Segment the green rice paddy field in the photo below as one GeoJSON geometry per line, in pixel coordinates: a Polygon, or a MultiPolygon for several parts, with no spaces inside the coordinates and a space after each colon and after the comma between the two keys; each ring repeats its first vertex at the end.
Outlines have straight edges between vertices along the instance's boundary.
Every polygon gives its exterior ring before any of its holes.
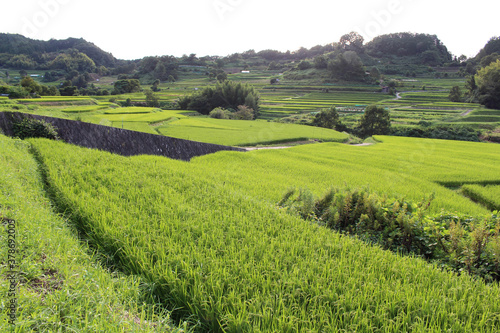
{"type": "Polygon", "coordinates": [[[126,276],[117,272],[112,273],[105,267],[99,265],[99,259],[79,237],[77,232],[67,219],[57,213],[47,195],[41,175],[39,165],[30,152],[31,146],[28,142],[8,138],[0,134],[0,276],[0,332],[9,332],[186,332],[180,323],[178,328],[171,324],[168,313],[160,309],[154,308],[154,302],[149,301],[144,293],[144,282],[137,276],[126,276]],[[13,299],[16,303],[15,318],[15,325],[10,324],[11,316],[10,306],[13,299]],[[9,278],[12,269],[16,273],[14,281],[17,285],[13,294],[9,278]],[[8,237],[7,230],[14,230],[15,238],[8,237]],[[14,222],[7,224],[7,219],[14,222]],[[8,224],[14,228],[7,229],[8,224]]]}
{"type": "MultiPolygon", "coordinates": [[[[491,130],[500,125],[499,111],[486,109],[477,104],[449,102],[448,96],[451,86],[464,84],[463,79],[435,79],[431,77],[420,77],[413,80],[399,78],[404,86],[396,88],[399,92],[398,97],[381,93],[378,85],[361,84],[357,85],[328,84],[318,85],[301,85],[301,83],[284,81],[276,85],[269,85],[265,75],[272,75],[265,71],[252,71],[251,74],[231,74],[230,79],[245,82],[249,82],[259,89],[261,106],[260,119],[274,121],[284,117],[314,114],[322,109],[334,106],[339,109],[342,122],[350,126],[354,126],[362,114],[365,106],[371,104],[383,105],[389,109],[393,125],[398,126],[416,126],[423,121],[429,124],[469,125],[482,130],[491,130]],[[424,85],[427,90],[421,90],[424,85]]],[[[136,93],[113,96],[75,97],[49,97],[20,101],[16,107],[33,113],[80,120],[155,134],[170,134],[182,138],[191,138],[197,140],[215,135],[213,124],[207,123],[203,133],[198,133],[202,127],[198,125],[196,132],[193,125],[198,119],[183,119],[174,125],[169,116],[150,108],[119,108],[117,104],[108,101],[113,98],[121,102],[129,99],[133,102],[144,102],[145,96],[141,91],[136,93]],[[164,121],[169,121],[167,126],[157,126],[164,121]],[[142,117],[138,113],[155,115],[142,117]]],[[[188,77],[176,83],[164,83],[157,95],[160,101],[173,103],[179,98],[213,83],[206,77],[188,77]]],[[[245,139],[230,140],[222,138],[221,142],[246,145],[255,143],[255,140],[246,140],[251,136],[255,137],[255,127],[242,135],[245,139]]],[[[293,134],[275,138],[263,138],[265,142],[276,142],[293,139],[293,134]]],[[[227,138],[229,131],[220,131],[217,135],[227,138]]],[[[301,136],[315,138],[311,134],[301,136]]],[[[0,109],[9,109],[0,104],[0,109]]],[[[3,104],[11,102],[1,100],[3,104]]],[[[215,142],[210,138],[208,142],[215,142]]]]}
{"type": "Polygon", "coordinates": [[[179,138],[218,144],[234,146],[247,146],[263,144],[269,144],[296,141],[315,139],[323,141],[329,141],[342,142],[348,139],[348,135],[328,129],[292,124],[283,124],[272,122],[256,121],[221,120],[209,118],[201,118],[191,117],[173,121],[157,127],[157,131],[163,135],[179,138]]]}
{"type": "Polygon", "coordinates": [[[339,109],[342,121],[347,124],[354,125],[361,115],[366,104],[378,103],[389,108],[393,125],[398,126],[414,126],[423,121],[436,124],[470,125],[479,128],[494,129],[500,122],[499,111],[482,108],[476,104],[446,102],[445,94],[436,92],[412,93],[402,93],[400,99],[387,99],[387,95],[374,92],[331,92],[327,93],[311,92],[301,94],[297,91],[264,91],[262,98],[262,119],[253,122],[228,120],[217,120],[198,116],[191,111],[173,110],[139,107],[120,107],[108,102],[98,102],[89,98],[49,98],[35,99],[24,105],[7,101],[0,105],[0,110],[9,111],[18,111],[82,121],[149,133],[218,144],[243,146],[278,143],[313,139],[325,141],[341,141],[347,138],[326,129],[264,121],[297,114],[310,114],[327,107],[335,106],[339,109]]]}
{"type": "MultiPolygon", "coordinates": [[[[144,286],[141,292],[131,288],[129,295],[154,295],[154,303],[170,311],[173,319],[187,322],[189,329],[198,332],[334,332],[339,331],[372,332],[496,332],[500,327],[499,286],[442,270],[420,259],[400,256],[305,221],[278,208],[276,204],[290,187],[307,188],[319,195],[331,187],[369,187],[373,192],[416,201],[435,193],[431,211],[437,214],[442,209],[459,214],[479,216],[492,215],[489,209],[468,199],[456,189],[474,184],[493,188],[489,195],[495,196],[496,187],[500,184],[500,146],[491,144],[388,137],[377,137],[378,143],[371,146],[350,146],[338,143],[328,143],[300,146],[288,149],[246,152],[223,152],[195,158],[190,163],[151,156],[125,157],[41,139],[31,139],[28,144],[0,136],[4,166],[14,175],[7,183],[18,192],[2,187],[2,213],[19,220],[20,243],[33,244],[37,229],[31,230],[29,218],[21,218],[21,212],[28,209],[21,198],[37,201],[22,191],[26,184],[22,177],[25,168],[17,165],[23,161],[31,165],[30,184],[42,199],[43,190],[34,158],[39,162],[53,200],[37,219],[43,231],[69,228],[59,224],[51,229],[42,217],[51,214],[50,205],[64,212],[69,221],[112,267],[125,274],[123,278],[139,279],[144,286]]],[[[45,326],[65,328],[76,327],[81,314],[75,308],[67,307],[69,314],[61,321],[61,313],[45,319],[45,326]]],[[[146,308],[137,307],[131,297],[120,309],[111,304],[108,311],[115,313],[140,313],[153,324],[161,319],[146,308]]],[[[42,317],[42,303],[30,308],[27,297],[22,297],[19,306],[26,328],[34,327],[33,315],[42,317]]],[[[103,302],[120,298],[124,287],[120,285],[113,288],[117,294],[103,295],[103,302]]],[[[27,262],[36,262],[42,248],[26,246],[25,253],[34,253],[27,262]]],[[[66,289],[75,273],[68,270],[59,273],[66,289]]],[[[85,306],[86,311],[105,311],[90,300],[85,306]]],[[[109,326],[90,316],[98,329],[109,326]]],[[[29,292],[27,281],[21,290],[29,292]]],[[[48,295],[63,294],[56,290],[48,295]]],[[[155,327],[143,325],[144,330],[155,327]]],[[[120,320],[117,315],[109,320],[120,320]]]]}

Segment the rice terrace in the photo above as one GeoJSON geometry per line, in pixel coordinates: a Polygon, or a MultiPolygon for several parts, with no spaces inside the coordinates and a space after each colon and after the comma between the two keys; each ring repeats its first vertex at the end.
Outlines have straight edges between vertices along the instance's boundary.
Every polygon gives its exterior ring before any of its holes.
{"type": "Polygon", "coordinates": [[[472,57],[453,55],[436,35],[417,33],[388,33],[367,40],[354,31],[335,42],[294,51],[250,50],[223,56],[148,56],[135,60],[121,60],[82,38],[39,40],[18,34],[0,33],[0,295],[0,332],[500,332],[500,37],[493,37],[472,57]]]}

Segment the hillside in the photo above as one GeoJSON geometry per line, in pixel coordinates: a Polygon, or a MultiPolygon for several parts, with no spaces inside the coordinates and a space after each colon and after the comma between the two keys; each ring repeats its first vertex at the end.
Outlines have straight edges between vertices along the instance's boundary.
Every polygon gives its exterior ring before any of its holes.
{"type": "Polygon", "coordinates": [[[20,69],[48,69],[50,62],[54,60],[58,55],[65,53],[70,50],[74,49],[89,57],[97,66],[114,67],[118,60],[111,54],[102,50],[94,44],[87,41],[81,38],[70,38],[63,40],[56,40],[52,39],[48,41],[35,40],[27,38],[21,35],[0,33],[0,66],[11,66],[20,69]]]}
{"type": "MultiPolygon", "coordinates": [[[[272,50],[264,50],[257,52],[252,50],[223,57],[216,56],[197,57],[193,54],[179,58],[169,56],[157,57],[144,57],[138,67],[132,66],[134,62],[117,60],[109,53],[102,50],[95,45],[82,39],[70,38],[63,40],[53,40],[45,41],[33,40],[20,35],[6,34],[0,34],[0,66],[18,69],[54,69],[53,63],[57,56],[76,50],[91,59],[97,68],[101,66],[112,69],[119,66],[129,74],[136,69],[143,75],[156,70],[157,62],[151,66],[151,61],[171,59],[167,62],[178,65],[212,67],[207,70],[217,76],[221,67],[265,66],[272,70],[288,70],[296,68],[295,62],[306,61],[309,65],[321,70],[327,68],[330,61],[337,61],[338,57],[346,52],[353,52],[362,59],[365,66],[380,65],[381,72],[391,74],[387,65],[396,65],[411,64],[417,72],[421,66],[442,66],[446,63],[451,63],[453,59],[450,53],[437,37],[433,35],[403,33],[379,36],[364,46],[362,37],[355,33],[350,33],[342,37],[340,41],[329,44],[316,46],[309,49],[302,48],[292,52],[283,52],[272,50]]],[[[160,79],[166,80],[168,75],[160,79]]],[[[169,65],[165,63],[167,70],[169,65]]]]}
{"type": "MultiPolygon", "coordinates": [[[[318,194],[330,186],[369,186],[372,190],[391,195],[397,193],[415,199],[434,191],[436,198],[432,210],[439,213],[441,207],[460,213],[487,214],[488,210],[435,183],[498,183],[498,145],[380,137],[381,143],[366,147],[351,147],[335,143],[299,147],[281,151],[225,152],[196,158],[190,163],[149,156],[123,157],[46,140],[29,140],[40,163],[56,208],[65,212],[88,242],[98,248],[105,261],[116,269],[140,278],[159,304],[172,311],[172,318],[189,321],[197,332],[278,331],[378,331],[397,332],[413,330],[425,331],[492,332],[498,330],[498,285],[473,280],[466,273],[459,276],[418,259],[394,254],[303,220],[275,205],[289,186],[308,187],[318,194]],[[465,170],[457,159],[467,159],[465,170]],[[484,156],[489,156],[488,162],[480,160],[484,156]],[[421,162],[415,165],[416,155],[421,162]]],[[[73,325],[75,321],[69,320],[64,325],[73,325]]],[[[47,320],[54,325],[58,318],[47,320]]],[[[13,149],[10,144],[3,149],[13,149]]]]}

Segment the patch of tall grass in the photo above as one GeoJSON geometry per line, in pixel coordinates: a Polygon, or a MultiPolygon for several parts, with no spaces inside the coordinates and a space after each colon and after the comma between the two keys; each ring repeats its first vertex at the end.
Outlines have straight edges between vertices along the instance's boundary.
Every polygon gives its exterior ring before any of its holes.
{"type": "Polygon", "coordinates": [[[54,211],[51,201],[47,198],[37,162],[30,153],[30,144],[25,141],[0,136],[0,238],[0,332],[119,332],[130,331],[153,332],[157,331],[178,332],[185,331],[172,325],[167,312],[157,306],[149,296],[147,290],[148,286],[142,279],[113,272],[101,267],[98,255],[91,255],[88,246],[80,241],[76,232],[69,222],[54,211]],[[16,239],[15,267],[17,284],[15,299],[17,299],[15,325],[8,324],[8,313],[10,285],[6,275],[11,269],[7,264],[8,252],[6,218],[15,222],[16,239]]]}
{"type": "MultiPolygon", "coordinates": [[[[222,153],[198,158],[189,163],[162,158],[144,156],[128,158],[39,139],[31,140],[46,171],[48,184],[53,189],[58,206],[71,213],[80,230],[112,262],[126,272],[139,276],[154,287],[154,294],[180,318],[194,318],[202,324],[200,331],[304,332],[309,331],[384,331],[389,332],[414,331],[495,332],[500,324],[499,287],[441,270],[419,259],[402,257],[308,223],[276,208],[269,200],[277,190],[281,196],[283,185],[304,182],[314,185],[314,178],[326,182],[350,182],[354,175],[363,183],[382,176],[376,173],[367,179],[362,176],[394,166],[387,160],[374,168],[347,155],[361,156],[368,153],[376,166],[389,145],[380,144],[370,147],[346,147],[334,144],[299,147],[280,152],[222,153]]],[[[414,176],[404,176],[387,170],[381,178],[392,177],[403,186],[420,180],[414,176]]],[[[387,183],[384,189],[389,190],[395,183],[387,183]]],[[[427,191],[430,181],[422,191],[427,191]]]]}

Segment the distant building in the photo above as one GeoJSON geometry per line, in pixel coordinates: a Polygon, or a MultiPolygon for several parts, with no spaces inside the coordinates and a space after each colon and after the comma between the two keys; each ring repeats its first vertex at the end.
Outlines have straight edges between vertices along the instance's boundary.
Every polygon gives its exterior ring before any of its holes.
{"type": "Polygon", "coordinates": [[[245,74],[249,74],[251,72],[247,70],[242,70],[241,73],[245,74]]]}
{"type": "Polygon", "coordinates": [[[41,76],[37,74],[34,74],[30,75],[30,77],[37,77],[41,76]]]}

